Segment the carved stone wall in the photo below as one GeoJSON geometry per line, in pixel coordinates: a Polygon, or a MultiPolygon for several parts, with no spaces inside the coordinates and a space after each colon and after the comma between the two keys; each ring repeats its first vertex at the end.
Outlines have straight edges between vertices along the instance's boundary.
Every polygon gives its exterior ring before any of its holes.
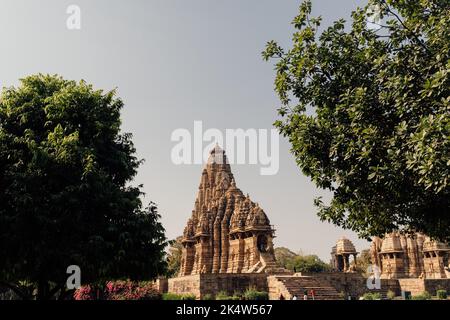
{"type": "Polygon", "coordinates": [[[437,290],[441,290],[443,289],[448,291],[446,292],[450,292],[450,279],[411,279],[406,278],[402,279],[398,279],[400,287],[404,291],[409,291],[413,296],[421,294],[426,291],[432,295],[436,295],[437,290]]]}
{"type": "Polygon", "coordinates": [[[324,272],[322,273],[301,273],[302,276],[309,276],[319,280],[325,281],[334,287],[338,292],[343,292],[346,296],[350,295],[352,298],[361,297],[364,293],[373,292],[379,292],[385,295],[389,290],[394,292],[398,295],[400,295],[401,289],[397,280],[395,279],[381,279],[381,289],[369,289],[367,286],[367,279],[358,273],[351,273],[329,272],[324,272]]]}
{"type": "Polygon", "coordinates": [[[267,274],[263,273],[248,273],[244,274],[234,273],[232,274],[198,274],[185,276],[174,278],[168,280],[168,292],[179,294],[194,294],[198,298],[203,298],[206,294],[215,295],[219,292],[224,291],[229,295],[232,295],[236,292],[243,292],[249,288],[255,288],[259,291],[268,292],[267,274]]]}

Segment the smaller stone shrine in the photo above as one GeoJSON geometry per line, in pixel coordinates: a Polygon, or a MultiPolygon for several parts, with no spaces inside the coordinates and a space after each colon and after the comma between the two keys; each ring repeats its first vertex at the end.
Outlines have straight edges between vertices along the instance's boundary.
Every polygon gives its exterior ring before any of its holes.
{"type": "Polygon", "coordinates": [[[332,251],[331,253],[332,259],[331,261],[333,269],[339,272],[351,272],[355,271],[354,268],[354,262],[352,265],[350,260],[352,256],[354,261],[356,262],[358,252],[356,250],[353,244],[349,239],[343,237],[339,239],[334,247],[332,247],[332,251]]]}

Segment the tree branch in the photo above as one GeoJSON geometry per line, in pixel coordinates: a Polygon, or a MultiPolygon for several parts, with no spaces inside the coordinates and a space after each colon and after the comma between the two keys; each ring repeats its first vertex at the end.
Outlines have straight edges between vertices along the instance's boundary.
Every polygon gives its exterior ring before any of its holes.
{"type": "Polygon", "coordinates": [[[386,2],[387,1],[383,0],[383,2],[387,11],[396,18],[403,27],[406,31],[407,30],[410,35],[411,36],[424,48],[427,53],[431,53],[429,49],[417,35],[405,25],[403,21],[396,13],[391,10],[389,6],[386,2]]]}

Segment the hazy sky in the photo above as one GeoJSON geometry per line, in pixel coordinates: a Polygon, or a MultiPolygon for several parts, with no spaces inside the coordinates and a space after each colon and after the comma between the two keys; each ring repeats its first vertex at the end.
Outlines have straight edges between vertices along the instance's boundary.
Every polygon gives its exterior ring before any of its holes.
{"type": "MultiPolygon", "coordinates": [[[[273,64],[262,61],[260,54],[268,40],[274,39],[284,45],[289,45],[292,32],[291,20],[297,13],[300,0],[120,0],[39,0],[0,0],[0,87],[17,85],[20,78],[35,73],[57,73],[69,79],[84,79],[98,88],[109,90],[117,87],[119,96],[124,100],[123,130],[133,133],[139,157],[146,159],[135,182],[144,184],[147,199],[157,202],[169,239],[180,235],[193,207],[202,169],[201,165],[173,165],[170,155],[175,143],[170,140],[172,131],[181,127],[192,131],[195,119],[203,121],[204,128],[232,129],[241,128],[270,129],[277,116],[278,100],[273,90],[273,64]],[[81,30],[68,30],[66,26],[66,9],[71,3],[81,7],[81,30]]],[[[277,175],[261,176],[257,165],[232,165],[238,187],[264,208],[276,230],[275,245],[317,254],[328,262],[330,250],[338,238],[344,235],[351,239],[359,251],[370,245],[364,240],[358,240],[355,234],[318,221],[312,201],[318,194],[329,198],[325,192],[317,190],[296,166],[287,142],[281,137],[280,154],[280,168],[277,175]]],[[[322,15],[324,27],[340,17],[347,18],[352,10],[367,1],[335,0],[313,0],[313,13],[322,15]]]]}

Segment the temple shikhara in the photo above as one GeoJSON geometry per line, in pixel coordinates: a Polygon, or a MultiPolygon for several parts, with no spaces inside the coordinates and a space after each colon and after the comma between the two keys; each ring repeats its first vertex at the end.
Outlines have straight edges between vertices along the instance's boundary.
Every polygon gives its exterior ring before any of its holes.
{"type": "Polygon", "coordinates": [[[184,230],[182,241],[183,247],[180,274],[181,276],[205,273],[256,273],[267,272],[271,268],[275,268],[273,245],[274,230],[264,210],[240,190],[237,186],[225,153],[220,147],[216,146],[210,153],[209,159],[203,171],[197,197],[192,214],[184,230]]]}

